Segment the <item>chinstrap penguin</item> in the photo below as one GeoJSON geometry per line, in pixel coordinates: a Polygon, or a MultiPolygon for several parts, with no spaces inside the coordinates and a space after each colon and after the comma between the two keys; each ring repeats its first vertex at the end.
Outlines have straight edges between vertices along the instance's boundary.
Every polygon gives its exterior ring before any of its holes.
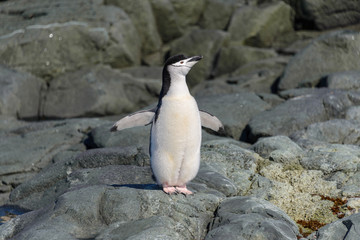
{"type": "Polygon", "coordinates": [[[190,93],[186,83],[186,76],[190,70],[196,63],[202,59],[202,56],[185,57],[184,55],[177,55],[167,59],[164,66],[162,76],[162,87],[157,106],[153,109],[145,110],[136,112],[125,117],[116,122],[111,129],[113,131],[139,126],[151,124],[150,149],[150,156],[151,168],[158,184],[162,186],[164,192],[168,194],[177,193],[181,193],[187,195],[193,193],[187,189],[186,184],[196,176],[200,165],[201,126],[218,132],[223,130],[223,126],[219,119],[209,113],[199,110],[196,102],[190,93]]]}

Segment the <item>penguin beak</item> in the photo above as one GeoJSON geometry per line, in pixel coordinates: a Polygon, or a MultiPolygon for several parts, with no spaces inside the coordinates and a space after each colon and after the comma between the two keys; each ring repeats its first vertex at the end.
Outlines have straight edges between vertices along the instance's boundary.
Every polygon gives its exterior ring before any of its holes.
{"type": "Polygon", "coordinates": [[[194,62],[192,61],[196,62],[200,61],[203,57],[204,56],[195,56],[191,57],[188,61],[189,62],[194,62]]]}

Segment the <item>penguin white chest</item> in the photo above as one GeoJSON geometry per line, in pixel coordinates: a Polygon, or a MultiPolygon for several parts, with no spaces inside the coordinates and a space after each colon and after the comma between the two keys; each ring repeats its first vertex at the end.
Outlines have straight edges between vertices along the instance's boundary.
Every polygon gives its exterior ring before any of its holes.
{"type": "Polygon", "coordinates": [[[151,133],[151,166],[155,176],[159,184],[163,184],[175,186],[182,186],[195,177],[198,171],[200,163],[201,129],[201,122],[198,107],[194,98],[190,95],[181,97],[163,97],[158,116],[154,120],[151,133]]]}

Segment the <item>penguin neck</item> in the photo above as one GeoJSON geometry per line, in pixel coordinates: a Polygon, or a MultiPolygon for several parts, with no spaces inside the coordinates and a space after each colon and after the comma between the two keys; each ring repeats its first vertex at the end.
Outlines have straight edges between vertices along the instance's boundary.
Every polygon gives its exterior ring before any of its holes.
{"type": "Polygon", "coordinates": [[[188,87],[186,83],[186,77],[185,75],[175,74],[170,74],[171,80],[169,90],[167,94],[169,96],[174,97],[178,97],[190,95],[190,93],[188,87]]]}

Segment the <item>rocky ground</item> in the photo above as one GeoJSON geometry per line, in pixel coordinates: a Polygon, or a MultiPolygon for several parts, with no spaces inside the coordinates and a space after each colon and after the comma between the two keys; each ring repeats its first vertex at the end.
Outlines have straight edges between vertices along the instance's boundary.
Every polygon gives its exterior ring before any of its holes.
{"type": "Polygon", "coordinates": [[[272,240],[292,239],[360,240],[360,66],[359,1],[287,0],[198,0],[77,0],[45,0],[0,1],[0,173],[0,240],[17,239],[207,239],[265,239],[272,240]],[[226,136],[217,136],[203,130],[200,172],[188,186],[196,194],[189,196],[164,194],[154,181],[149,165],[149,125],[113,133],[109,130],[114,121],[127,113],[155,105],[160,90],[162,65],[165,58],[178,53],[205,56],[188,75],[188,83],[201,108],[219,117],[225,126],[226,136]]]}

